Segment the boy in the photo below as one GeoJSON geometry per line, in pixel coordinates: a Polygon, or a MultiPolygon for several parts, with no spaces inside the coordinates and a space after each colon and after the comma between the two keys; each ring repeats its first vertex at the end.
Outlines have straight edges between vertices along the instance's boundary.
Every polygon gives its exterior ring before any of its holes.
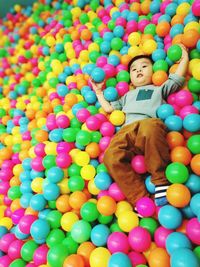
{"type": "Polygon", "coordinates": [[[170,161],[169,148],[166,139],[167,130],[163,122],[157,118],[156,113],[157,108],[165,101],[170,94],[175,92],[183,86],[185,80],[184,77],[186,73],[188,62],[188,54],[184,46],[181,43],[182,55],[175,74],[170,74],[168,80],[160,86],[154,86],[152,83],[152,76],[153,72],[151,59],[147,56],[143,55],[136,56],[130,61],[128,66],[131,82],[135,89],[128,92],[121,99],[109,103],[104,97],[102,90],[103,83],[97,83],[91,81],[93,88],[96,93],[98,100],[104,110],[109,113],[116,109],[121,110],[125,113],[126,117],[125,123],[112,139],[104,155],[104,163],[112,177],[119,186],[129,202],[134,206],[137,200],[145,196],[149,195],[147,191],[142,177],[135,172],[131,166],[131,160],[135,154],[143,154],[145,158],[145,163],[147,170],[151,175],[151,180],[155,185],[155,202],[158,207],[167,204],[166,195],[166,191],[169,185],[165,177],[165,168],[170,161]]]}

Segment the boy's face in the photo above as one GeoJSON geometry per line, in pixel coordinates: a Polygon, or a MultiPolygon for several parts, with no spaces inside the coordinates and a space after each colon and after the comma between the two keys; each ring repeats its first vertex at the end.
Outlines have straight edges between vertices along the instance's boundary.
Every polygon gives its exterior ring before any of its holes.
{"type": "Polygon", "coordinates": [[[137,87],[147,85],[152,83],[152,74],[153,76],[152,64],[149,58],[139,58],[133,62],[130,68],[130,78],[132,83],[134,87],[137,87]]]}

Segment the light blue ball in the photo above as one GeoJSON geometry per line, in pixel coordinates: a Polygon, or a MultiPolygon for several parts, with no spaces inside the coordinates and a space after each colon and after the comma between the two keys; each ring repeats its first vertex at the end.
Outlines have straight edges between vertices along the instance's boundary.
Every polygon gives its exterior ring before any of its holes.
{"type": "Polygon", "coordinates": [[[166,246],[167,252],[171,255],[176,249],[185,248],[192,249],[192,245],[190,241],[186,235],[180,232],[173,232],[167,236],[166,242],[166,246]]]}
{"type": "Polygon", "coordinates": [[[180,34],[182,34],[184,29],[184,26],[181,24],[176,24],[172,26],[170,30],[170,37],[173,38],[177,35],[180,34]]]}
{"type": "Polygon", "coordinates": [[[163,21],[171,22],[169,21],[171,21],[171,17],[169,15],[165,14],[163,15],[161,15],[158,20],[158,24],[159,23],[163,21]]]}
{"type": "Polygon", "coordinates": [[[59,96],[63,97],[67,95],[69,91],[68,87],[65,85],[61,85],[60,83],[57,87],[57,92],[59,96]]]}
{"type": "Polygon", "coordinates": [[[161,59],[165,60],[166,56],[166,53],[163,49],[159,48],[160,49],[156,49],[152,54],[152,58],[155,63],[157,60],[161,60],[161,59]]]}
{"type": "Polygon", "coordinates": [[[170,205],[164,205],[160,210],[158,214],[158,219],[161,225],[166,228],[169,229],[174,229],[178,228],[181,225],[182,221],[182,215],[179,209],[174,207],[170,205]]]}
{"type": "MultiPolygon", "coordinates": [[[[106,54],[110,54],[109,53],[111,49],[111,45],[109,41],[103,41],[100,45],[100,49],[102,53],[106,54]]],[[[97,75],[95,74],[95,77],[98,79],[97,75]]],[[[100,72],[100,76],[102,76],[103,78],[103,76],[100,72]]],[[[98,81],[93,78],[96,82],[98,81]]],[[[90,75],[94,75],[92,71],[92,74],[90,75]]],[[[103,79],[99,81],[101,81],[104,79],[102,78],[103,79]]]]}
{"type": "Polygon", "coordinates": [[[49,201],[56,200],[58,197],[60,193],[60,189],[58,185],[53,183],[50,183],[44,187],[44,192],[43,194],[45,199],[49,201]]]}
{"type": "Polygon", "coordinates": [[[181,117],[180,117],[176,115],[170,115],[172,116],[168,116],[164,122],[165,122],[165,124],[170,131],[181,131],[182,129],[183,123],[181,117]]]}
{"type": "Polygon", "coordinates": [[[56,166],[52,167],[48,170],[47,175],[48,180],[52,183],[56,183],[61,181],[64,177],[64,171],[60,168],[56,166]]]}
{"type": "Polygon", "coordinates": [[[105,32],[104,36],[103,34],[103,38],[105,41],[109,41],[109,42],[114,38],[114,34],[111,32],[105,32]]]}
{"type": "Polygon", "coordinates": [[[34,240],[42,241],[42,240],[46,239],[50,231],[50,227],[49,223],[45,220],[41,219],[37,219],[39,220],[35,220],[32,224],[30,229],[30,233],[34,240]]]}
{"type": "Polygon", "coordinates": [[[120,62],[120,60],[118,56],[114,55],[110,55],[108,58],[108,63],[114,66],[117,66],[120,62]]]}
{"type": "Polygon", "coordinates": [[[0,238],[2,238],[7,232],[8,234],[8,229],[4,226],[0,226],[0,238]]]}
{"type": "Polygon", "coordinates": [[[171,4],[170,2],[169,6],[168,4],[165,10],[165,13],[169,15],[171,17],[175,15],[176,14],[177,4],[172,2],[171,4]]]}
{"type": "Polygon", "coordinates": [[[107,240],[110,234],[110,230],[107,226],[102,224],[99,224],[97,225],[92,228],[91,235],[91,240],[95,246],[105,246],[107,244],[107,240]]]}
{"type": "Polygon", "coordinates": [[[185,187],[186,185],[192,194],[200,193],[200,176],[194,174],[190,174],[189,178],[188,179],[185,184],[185,187]]]}
{"type": "Polygon", "coordinates": [[[189,249],[185,248],[181,248],[174,251],[171,256],[170,262],[170,266],[173,267],[199,267],[199,263],[197,258],[195,254],[189,249]]]}
{"type": "Polygon", "coordinates": [[[104,92],[104,96],[107,101],[113,101],[117,100],[118,94],[118,93],[115,87],[108,87],[104,90],[103,94],[104,92]]]}
{"type": "Polygon", "coordinates": [[[115,36],[115,37],[119,37],[122,38],[125,32],[123,27],[119,25],[120,26],[116,26],[113,31],[113,32],[115,36]]]}
{"type": "Polygon", "coordinates": [[[17,239],[23,240],[27,239],[30,235],[29,234],[25,234],[21,232],[17,224],[16,227],[14,229],[14,233],[17,239]]]}
{"type": "Polygon", "coordinates": [[[190,206],[195,215],[198,216],[200,209],[200,193],[196,193],[198,194],[193,195],[193,197],[192,197],[190,202],[190,206]]]}
{"type": "Polygon", "coordinates": [[[31,181],[29,180],[25,180],[27,181],[23,181],[20,186],[20,190],[22,194],[27,193],[32,193],[31,185],[31,181]]]}
{"type": "Polygon", "coordinates": [[[94,81],[98,83],[98,82],[102,82],[105,78],[105,74],[104,70],[98,67],[97,67],[92,71],[91,76],[94,81]]]}
{"type": "Polygon", "coordinates": [[[194,218],[195,216],[195,215],[192,210],[190,206],[188,205],[189,206],[185,206],[185,207],[181,209],[181,211],[184,217],[190,219],[190,218],[194,218]]]}
{"type": "Polygon", "coordinates": [[[84,95],[84,97],[85,101],[89,104],[93,104],[96,103],[97,99],[95,92],[91,91],[88,92],[88,93],[84,95]]]}
{"type": "Polygon", "coordinates": [[[53,142],[56,142],[57,143],[62,141],[63,140],[62,136],[63,132],[63,129],[59,128],[57,129],[53,129],[55,130],[50,131],[49,136],[49,140],[53,142]]]}
{"type": "Polygon", "coordinates": [[[168,104],[162,104],[157,110],[157,115],[160,119],[164,120],[168,117],[172,115],[174,115],[174,109],[172,105],[168,104]]]}
{"type": "Polygon", "coordinates": [[[32,198],[33,194],[31,193],[27,193],[23,194],[20,198],[20,205],[24,208],[25,208],[29,207],[31,198],[32,198]]]}
{"type": "Polygon", "coordinates": [[[111,184],[112,182],[112,180],[110,176],[107,172],[102,172],[98,173],[95,177],[94,182],[97,188],[101,190],[107,190],[111,184]]]}
{"type": "Polygon", "coordinates": [[[196,132],[200,130],[200,115],[198,114],[190,114],[186,116],[183,121],[183,127],[188,131],[192,132],[196,132]]]}
{"type": "Polygon", "coordinates": [[[153,0],[150,5],[150,12],[153,14],[155,14],[159,12],[160,10],[160,4],[161,4],[159,0],[153,0]]]}
{"type": "Polygon", "coordinates": [[[46,199],[44,198],[43,194],[36,194],[32,196],[30,200],[30,206],[33,210],[38,211],[40,211],[44,209],[47,203],[46,199]]]}
{"type": "Polygon", "coordinates": [[[155,187],[154,183],[152,183],[150,174],[145,180],[145,184],[146,188],[147,189],[149,193],[154,194],[155,192],[155,187]]]}
{"type": "MultiPolygon", "coordinates": [[[[196,101],[193,103],[193,107],[194,105],[200,112],[200,101],[196,101]]],[[[199,43],[200,45],[200,42],[199,43]]],[[[200,49],[199,50],[200,52],[200,49]]]]}
{"type": "Polygon", "coordinates": [[[110,258],[108,263],[108,267],[131,267],[132,265],[129,257],[124,253],[120,252],[115,252],[117,253],[113,253],[110,258]]]}

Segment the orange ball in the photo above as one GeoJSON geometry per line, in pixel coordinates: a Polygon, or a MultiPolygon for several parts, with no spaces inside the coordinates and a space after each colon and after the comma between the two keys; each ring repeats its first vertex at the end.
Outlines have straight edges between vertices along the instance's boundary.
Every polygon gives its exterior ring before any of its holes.
{"type": "Polygon", "coordinates": [[[196,154],[192,159],[190,165],[192,169],[192,170],[196,175],[200,175],[200,154],[196,154]]]}
{"type": "Polygon", "coordinates": [[[162,70],[157,70],[159,71],[154,72],[152,77],[152,81],[155,86],[159,86],[163,84],[168,78],[168,76],[166,72],[162,70]]]}
{"type": "Polygon", "coordinates": [[[183,146],[185,142],[184,137],[180,132],[172,131],[168,133],[166,138],[169,146],[170,148],[171,149],[178,146],[183,146]]]}
{"type": "Polygon", "coordinates": [[[66,258],[63,264],[63,267],[82,267],[86,266],[84,264],[84,260],[82,256],[80,255],[72,254],[66,258]]]}
{"type": "Polygon", "coordinates": [[[172,40],[172,44],[178,44],[182,43],[182,38],[183,34],[179,34],[175,36],[174,36],[172,40]]]}
{"type": "Polygon", "coordinates": [[[76,210],[80,210],[80,209],[84,203],[88,200],[87,196],[84,192],[80,191],[76,191],[72,193],[69,197],[69,204],[72,208],[76,210]]]}
{"type": "Polygon", "coordinates": [[[120,59],[120,63],[127,66],[130,60],[131,60],[131,56],[129,55],[122,55],[120,59]]]}
{"type": "Polygon", "coordinates": [[[162,266],[163,267],[170,267],[170,258],[168,254],[164,248],[160,248],[158,247],[154,249],[150,252],[150,254],[148,260],[149,266],[154,267],[162,266]]]}
{"type": "Polygon", "coordinates": [[[44,130],[40,129],[42,130],[38,130],[35,135],[35,139],[39,142],[43,142],[48,140],[48,132],[44,130]]]}
{"type": "Polygon", "coordinates": [[[130,10],[137,13],[139,15],[143,14],[142,13],[141,11],[141,7],[140,3],[136,2],[133,2],[130,7],[130,10]]]}
{"type": "Polygon", "coordinates": [[[71,93],[72,94],[67,94],[65,97],[65,103],[70,107],[71,107],[78,102],[77,96],[76,95],[71,93]]]}
{"type": "Polygon", "coordinates": [[[161,21],[163,22],[158,23],[156,27],[156,32],[159,37],[165,37],[169,32],[171,27],[169,22],[165,21],[161,21]]]}
{"type": "Polygon", "coordinates": [[[98,144],[94,142],[91,143],[86,146],[86,147],[85,151],[89,154],[90,158],[97,158],[100,154],[101,152],[98,144]]]}
{"type": "Polygon", "coordinates": [[[146,15],[150,13],[150,7],[151,1],[147,0],[144,0],[141,4],[140,8],[141,7],[142,14],[146,15]]]}
{"type": "Polygon", "coordinates": [[[184,16],[179,14],[177,14],[172,18],[171,22],[171,26],[174,26],[176,24],[183,24],[184,20],[184,16]]]}
{"type": "Polygon", "coordinates": [[[56,206],[57,210],[61,212],[61,213],[65,213],[71,210],[72,209],[69,203],[69,195],[62,195],[58,197],[56,201],[56,206]]]}
{"type": "Polygon", "coordinates": [[[167,199],[171,205],[178,208],[182,208],[188,205],[190,201],[191,197],[190,191],[189,190],[185,185],[181,184],[175,184],[177,183],[170,185],[167,190],[167,199]]]}
{"type": "Polygon", "coordinates": [[[188,148],[183,146],[178,146],[174,148],[173,148],[171,152],[171,161],[174,162],[179,162],[185,164],[183,165],[188,165],[190,163],[192,156],[188,148]]]}
{"type": "Polygon", "coordinates": [[[78,247],[77,254],[82,256],[84,258],[85,266],[85,267],[89,267],[90,265],[89,260],[91,252],[96,248],[94,244],[92,242],[86,241],[88,242],[84,242],[78,247]]]}
{"type": "Polygon", "coordinates": [[[191,29],[187,31],[183,34],[182,39],[182,43],[188,48],[195,48],[198,41],[200,37],[200,35],[198,31],[194,29],[191,29]]]}
{"type": "Polygon", "coordinates": [[[175,230],[178,232],[182,232],[180,233],[186,234],[186,227],[188,223],[188,221],[189,220],[185,219],[181,222],[183,223],[175,230]]]}
{"type": "Polygon", "coordinates": [[[102,196],[97,202],[97,208],[100,213],[106,216],[107,216],[111,215],[115,213],[117,207],[116,202],[112,197],[108,196],[102,196]]]}

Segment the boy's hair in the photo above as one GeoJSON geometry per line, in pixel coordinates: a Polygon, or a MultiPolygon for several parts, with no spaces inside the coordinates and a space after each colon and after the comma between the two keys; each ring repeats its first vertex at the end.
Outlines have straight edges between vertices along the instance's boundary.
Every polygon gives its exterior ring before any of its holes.
{"type": "Polygon", "coordinates": [[[142,58],[146,58],[149,59],[152,64],[153,64],[153,61],[150,56],[146,55],[138,55],[134,57],[129,61],[128,66],[128,70],[130,73],[130,68],[133,62],[137,60],[138,59],[142,58]]]}

